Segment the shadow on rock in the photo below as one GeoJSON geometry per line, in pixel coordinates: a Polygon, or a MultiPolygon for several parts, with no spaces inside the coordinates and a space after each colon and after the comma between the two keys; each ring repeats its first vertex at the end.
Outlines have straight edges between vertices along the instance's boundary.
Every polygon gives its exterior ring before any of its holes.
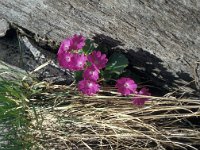
{"type": "Polygon", "coordinates": [[[197,90],[194,84],[193,80],[188,73],[173,72],[169,69],[167,69],[167,63],[162,61],[161,59],[150,53],[148,51],[141,48],[127,49],[123,49],[124,44],[120,41],[113,39],[110,37],[100,34],[98,34],[93,38],[95,42],[103,47],[105,47],[110,50],[109,51],[107,50],[109,56],[113,51],[121,52],[125,54],[129,60],[129,64],[128,68],[141,78],[144,83],[149,85],[151,89],[152,90],[159,95],[166,94],[166,93],[172,91],[170,92],[176,91],[176,94],[181,94],[185,92],[196,95],[197,91],[197,90]]]}

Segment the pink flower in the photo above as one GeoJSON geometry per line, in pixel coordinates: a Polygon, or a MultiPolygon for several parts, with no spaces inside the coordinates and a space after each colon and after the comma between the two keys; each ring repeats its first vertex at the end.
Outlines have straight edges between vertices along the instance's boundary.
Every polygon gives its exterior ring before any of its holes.
{"type": "Polygon", "coordinates": [[[66,39],[62,41],[58,51],[58,54],[64,52],[70,51],[73,50],[77,50],[82,49],[85,44],[85,37],[84,37],[81,35],[79,35],[75,34],[74,36],[66,39]]]}
{"type": "Polygon", "coordinates": [[[84,80],[86,79],[79,81],[78,86],[78,88],[83,94],[90,95],[96,94],[99,90],[100,88],[99,84],[96,83],[96,82],[89,80],[84,80]]]}
{"type": "MultiPolygon", "coordinates": [[[[136,97],[132,99],[134,105],[135,105],[139,106],[144,105],[145,101],[146,101],[150,100],[148,98],[144,98],[136,97]]],[[[137,91],[134,93],[138,94],[135,96],[140,95],[144,95],[149,96],[152,94],[148,91],[150,90],[146,88],[142,88],[138,93],[137,91]]]]}
{"type": "Polygon", "coordinates": [[[99,51],[93,51],[88,57],[88,61],[92,63],[94,65],[99,69],[101,69],[105,67],[107,62],[108,62],[108,59],[107,59],[105,54],[101,54],[101,52],[99,51]]]}
{"type": "Polygon", "coordinates": [[[85,70],[83,75],[84,79],[90,80],[93,81],[97,81],[99,78],[99,70],[93,65],[89,67],[85,70]]]}
{"type": "Polygon", "coordinates": [[[87,57],[83,54],[74,53],[71,59],[71,65],[72,63],[71,68],[71,70],[76,71],[85,69],[84,68],[85,63],[86,65],[87,57]]]}
{"type": "Polygon", "coordinates": [[[70,48],[71,43],[71,39],[69,38],[67,39],[66,39],[62,41],[58,51],[58,54],[60,54],[64,52],[67,52],[70,48]]]}
{"type": "Polygon", "coordinates": [[[57,58],[60,66],[66,69],[70,69],[71,71],[72,67],[72,62],[71,61],[73,54],[72,54],[68,52],[61,52],[63,53],[58,53],[57,58]]]}
{"type": "Polygon", "coordinates": [[[85,44],[85,37],[84,37],[81,35],[79,35],[75,34],[70,40],[70,50],[77,50],[82,49],[85,44]]]}
{"type": "Polygon", "coordinates": [[[125,96],[130,95],[130,94],[135,92],[137,87],[137,85],[132,79],[123,77],[119,79],[118,79],[116,84],[115,87],[117,88],[118,92],[125,96]]]}

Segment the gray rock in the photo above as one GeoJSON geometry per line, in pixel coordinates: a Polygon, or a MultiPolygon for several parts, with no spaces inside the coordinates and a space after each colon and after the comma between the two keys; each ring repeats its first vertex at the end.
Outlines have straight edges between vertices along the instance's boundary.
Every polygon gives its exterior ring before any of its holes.
{"type": "Polygon", "coordinates": [[[9,28],[9,24],[5,19],[1,18],[0,19],[0,37],[6,36],[5,35],[7,31],[8,29],[9,31],[10,26],[9,28]]]}
{"type": "Polygon", "coordinates": [[[200,58],[200,22],[199,18],[200,14],[200,2],[197,0],[163,0],[157,1],[153,0],[149,1],[143,0],[126,0],[122,1],[118,0],[113,1],[101,0],[88,0],[80,1],[76,0],[72,1],[68,0],[61,0],[57,1],[51,0],[37,0],[33,1],[25,0],[7,0],[5,1],[0,1],[0,14],[10,22],[15,24],[19,27],[26,29],[32,33],[39,35],[41,37],[46,37],[54,41],[60,41],[67,36],[71,36],[75,33],[82,33],[90,38],[94,38],[102,44],[104,44],[111,49],[114,50],[120,49],[128,53],[129,59],[132,62],[134,70],[147,74],[150,80],[157,84],[159,88],[163,87],[190,92],[199,89],[199,83],[200,69],[196,65],[200,58]],[[146,68],[142,72],[142,68],[146,68]],[[198,81],[195,84],[194,80],[198,81]],[[196,73],[194,75],[194,69],[196,73]]]}
{"type": "MultiPolygon", "coordinates": [[[[25,36],[18,35],[18,38],[14,31],[13,31],[1,39],[0,40],[0,59],[14,68],[14,66],[22,69],[23,71],[33,75],[33,77],[37,77],[40,80],[47,81],[51,83],[60,84],[69,84],[73,81],[72,74],[68,71],[61,69],[57,64],[56,55],[49,51],[43,49],[39,47],[32,41],[25,36]]],[[[4,66],[2,63],[0,67],[2,70],[4,66]]]]}
{"type": "Polygon", "coordinates": [[[11,81],[16,80],[20,80],[24,77],[28,75],[25,70],[22,69],[8,64],[0,60],[0,80],[13,80],[11,81]]]}

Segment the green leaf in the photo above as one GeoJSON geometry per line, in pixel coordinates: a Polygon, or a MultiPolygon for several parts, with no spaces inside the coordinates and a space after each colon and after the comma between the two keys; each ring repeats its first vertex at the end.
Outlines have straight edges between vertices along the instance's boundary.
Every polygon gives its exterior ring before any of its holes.
{"type": "Polygon", "coordinates": [[[111,73],[110,71],[106,70],[102,70],[101,73],[102,71],[101,76],[107,81],[108,81],[112,79],[116,79],[120,76],[119,75],[115,73],[111,73]]]}
{"type": "Polygon", "coordinates": [[[106,66],[105,70],[109,71],[110,73],[114,73],[120,75],[128,65],[128,60],[123,54],[119,53],[113,53],[109,59],[109,60],[106,66]]]}
{"type": "Polygon", "coordinates": [[[98,45],[96,49],[101,51],[101,53],[108,54],[109,53],[109,49],[106,47],[102,45],[98,45]]]}
{"type": "Polygon", "coordinates": [[[83,50],[84,54],[88,55],[89,54],[93,51],[94,51],[95,47],[93,41],[89,39],[88,38],[85,42],[85,45],[82,50],[83,50]]]}
{"type": "Polygon", "coordinates": [[[120,77],[120,76],[124,71],[124,70],[128,65],[128,60],[123,54],[119,53],[113,53],[109,59],[109,60],[106,66],[105,70],[101,71],[101,76],[103,76],[104,80],[107,82],[113,81],[120,77]]]}
{"type": "Polygon", "coordinates": [[[77,71],[73,74],[75,74],[75,79],[77,83],[78,81],[82,80],[83,76],[82,78],[83,74],[83,71],[77,71]]]}

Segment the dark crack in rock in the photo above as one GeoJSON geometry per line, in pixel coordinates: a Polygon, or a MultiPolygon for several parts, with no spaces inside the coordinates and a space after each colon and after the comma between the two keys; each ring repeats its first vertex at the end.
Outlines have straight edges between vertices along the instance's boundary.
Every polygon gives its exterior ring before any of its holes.
{"type": "Polygon", "coordinates": [[[59,84],[70,84],[73,80],[72,75],[70,72],[60,68],[57,64],[56,56],[55,54],[43,49],[39,47],[38,47],[36,43],[25,36],[21,36],[19,33],[18,37],[14,29],[10,30],[6,36],[1,38],[0,41],[0,60],[1,60],[9,64],[20,68],[30,73],[34,73],[38,79],[52,83],[59,84]],[[42,64],[44,66],[41,68],[42,64]],[[36,70],[38,71],[33,71],[36,70]]]}

